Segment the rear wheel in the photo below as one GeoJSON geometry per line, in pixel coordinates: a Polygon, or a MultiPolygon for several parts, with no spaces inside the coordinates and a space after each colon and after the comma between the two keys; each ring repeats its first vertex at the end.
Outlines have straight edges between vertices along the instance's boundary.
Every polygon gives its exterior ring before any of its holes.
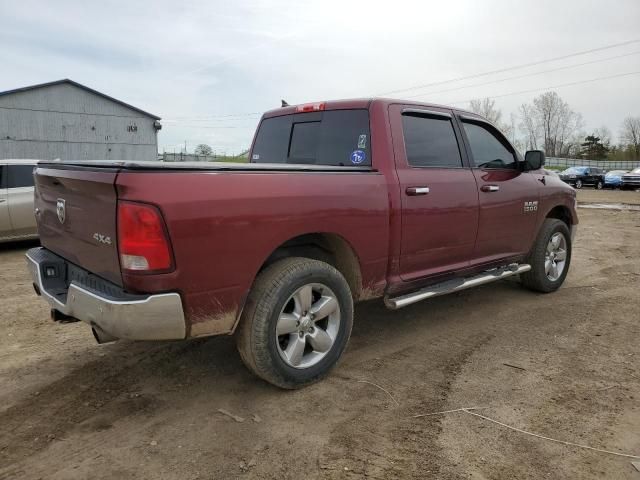
{"type": "Polygon", "coordinates": [[[583,185],[583,184],[582,180],[578,179],[575,183],[575,188],[577,189],[581,189],[583,185]]]}
{"type": "Polygon", "coordinates": [[[527,288],[544,293],[555,291],[561,286],[565,279],[570,265],[572,247],[569,229],[565,223],[557,219],[546,219],[541,228],[535,244],[527,260],[533,269],[521,275],[522,281],[527,288]]]}
{"type": "Polygon", "coordinates": [[[275,262],[260,273],[248,298],[236,336],[238,349],[246,366],[259,377],[279,387],[289,389],[298,388],[314,382],[326,375],[342,355],[350,336],[353,319],[353,301],[348,284],[338,270],[326,263],[305,258],[288,258],[275,262]]]}
{"type": "Polygon", "coordinates": [[[600,190],[603,189],[604,184],[603,183],[601,180],[598,180],[596,184],[596,189],[600,190]]]}

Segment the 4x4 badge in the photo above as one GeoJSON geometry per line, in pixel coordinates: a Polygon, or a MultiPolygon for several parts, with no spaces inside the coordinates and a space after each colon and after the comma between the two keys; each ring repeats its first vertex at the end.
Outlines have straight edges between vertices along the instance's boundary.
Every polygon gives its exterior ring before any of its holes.
{"type": "Polygon", "coordinates": [[[61,198],[57,199],[56,207],[56,211],[58,219],[61,224],[64,224],[66,217],[66,209],[65,200],[61,198]]]}

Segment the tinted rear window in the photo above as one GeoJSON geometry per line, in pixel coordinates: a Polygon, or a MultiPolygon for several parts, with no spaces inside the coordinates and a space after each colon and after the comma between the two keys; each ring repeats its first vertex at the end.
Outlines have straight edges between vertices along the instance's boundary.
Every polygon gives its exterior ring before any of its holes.
{"type": "Polygon", "coordinates": [[[6,170],[7,172],[7,167],[3,165],[0,165],[0,189],[4,189],[7,188],[7,175],[6,170]]]}
{"type": "Polygon", "coordinates": [[[251,159],[252,163],[282,163],[345,166],[371,166],[369,117],[368,110],[359,109],[357,110],[338,110],[287,115],[265,119],[261,123],[256,138],[251,159]]]}
{"type": "Polygon", "coordinates": [[[402,120],[407,160],[410,165],[416,167],[462,167],[462,161],[458,145],[450,118],[409,115],[403,115],[402,120]]]}
{"type": "Polygon", "coordinates": [[[34,165],[9,165],[8,168],[9,173],[8,176],[8,188],[30,187],[34,186],[34,180],[33,175],[34,165]]]}

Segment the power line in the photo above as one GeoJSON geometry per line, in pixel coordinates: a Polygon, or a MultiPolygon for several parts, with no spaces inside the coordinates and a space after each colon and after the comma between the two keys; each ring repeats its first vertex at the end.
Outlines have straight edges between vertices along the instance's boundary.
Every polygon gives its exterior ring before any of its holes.
{"type": "Polygon", "coordinates": [[[168,125],[180,125],[186,123],[192,123],[200,125],[209,125],[232,124],[241,125],[249,122],[252,124],[258,121],[258,118],[249,118],[243,119],[239,118],[235,119],[196,119],[174,120],[164,121],[162,122],[168,125]]]}
{"type": "MultiPolygon", "coordinates": [[[[259,115],[262,115],[263,112],[253,112],[251,113],[245,113],[222,115],[214,115],[192,116],[176,116],[169,119],[168,121],[179,120],[187,120],[202,119],[204,120],[209,119],[222,118],[243,117],[247,117],[259,115]]],[[[167,121],[166,119],[163,121],[167,121]]]]}
{"type": "MultiPolygon", "coordinates": [[[[514,92],[486,97],[492,99],[505,97],[514,95],[537,92],[538,91],[559,88],[598,81],[603,80],[609,79],[640,74],[640,71],[634,71],[636,72],[631,72],[601,77],[585,80],[561,84],[533,89],[514,92]]],[[[446,104],[451,105],[469,102],[474,99],[465,100],[450,102],[445,102],[446,104]]]]}
{"type": "Polygon", "coordinates": [[[252,125],[242,126],[221,126],[199,125],[192,125],[178,124],[174,126],[176,126],[188,128],[192,128],[215,129],[252,129],[256,127],[252,125]]]}
{"type": "MultiPolygon", "coordinates": [[[[450,79],[381,93],[375,96],[389,95],[401,92],[414,90],[475,78],[506,72],[583,55],[640,42],[639,38],[574,53],[519,65],[450,79]]],[[[482,83],[415,95],[405,98],[413,98],[480,86],[512,80],[586,65],[637,54],[640,52],[631,53],[562,67],[482,83]]],[[[216,121],[223,121],[218,119],[242,120],[246,117],[261,116],[263,112],[248,112],[235,114],[192,116],[178,116],[162,121],[170,123],[178,123],[182,120],[199,122],[216,121]]],[[[510,93],[489,98],[499,98],[505,96],[533,92],[550,88],[556,88],[621,76],[632,75],[636,72],[564,84],[556,86],[510,93]]],[[[223,127],[181,124],[180,126],[200,128],[250,128],[237,126],[231,127],[223,127]]],[[[462,103],[470,101],[466,100],[452,103],[462,103]]]]}
{"type": "Polygon", "coordinates": [[[560,60],[618,47],[640,42],[640,39],[636,39],[627,41],[582,51],[538,61],[518,65],[480,73],[464,76],[436,82],[409,87],[392,91],[385,92],[375,95],[378,96],[390,95],[392,94],[445,84],[458,81],[480,77],[533,66],[560,60]]]}
{"type": "Polygon", "coordinates": [[[629,53],[581,63],[559,67],[552,69],[515,76],[481,83],[457,87],[436,91],[429,92],[405,97],[407,99],[415,98],[442,93],[492,84],[512,80],[523,78],[530,76],[534,76],[557,71],[593,64],[634,55],[640,54],[640,50],[635,52],[629,53]]]}

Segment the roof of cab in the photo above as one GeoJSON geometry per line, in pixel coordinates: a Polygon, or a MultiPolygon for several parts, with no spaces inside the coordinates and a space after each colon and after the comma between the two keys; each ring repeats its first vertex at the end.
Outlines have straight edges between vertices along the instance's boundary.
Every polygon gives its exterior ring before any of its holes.
{"type": "Polygon", "coordinates": [[[450,106],[430,103],[413,101],[398,99],[373,97],[371,98],[348,99],[324,101],[320,102],[308,102],[301,104],[288,106],[270,110],[263,114],[263,118],[267,118],[298,113],[297,108],[303,105],[324,104],[324,110],[364,109],[368,109],[373,103],[381,103],[386,105],[399,104],[428,108],[440,108],[452,110],[462,113],[480,117],[480,116],[472,112],[462,109],[450,106]]]}

